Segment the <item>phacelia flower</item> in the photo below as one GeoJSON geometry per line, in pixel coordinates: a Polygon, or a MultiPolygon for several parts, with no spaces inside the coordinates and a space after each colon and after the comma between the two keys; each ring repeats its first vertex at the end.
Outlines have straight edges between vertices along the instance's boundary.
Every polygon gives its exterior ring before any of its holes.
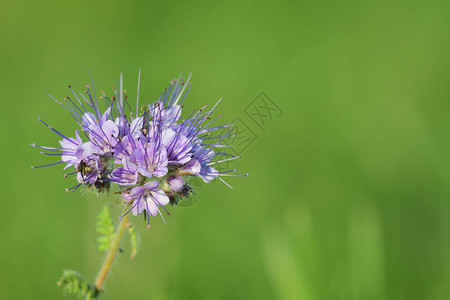
{"type": "Polygon", "coordinates": [[[32,144],[32,146],[42,149],[42,154],[60,157],[59,161],[36,168],[65,163],[64,169],[73,168],[74,171],[65,176],[76,175],[77,184],[65,191],[75,191],[82,186],[100,192],[107,191],[116,186],[126,208],[125,214],[152,216],[161,215],[161,209],[167,212],[165,205],[176,204],[173,197],[181,197],[192,190],[188,182],[189,177],[198,177],[207,183],[217,178],[227,185],[231,187],[222,177],[229,176],[249,176],[232,174],[237,170],[219,171],[212,166],[241,157],[216,150],[228,146],[221,143],[232,131],[229,125],[213,125],[222,116],[211,117],[220,100],[209,110],[204,107],[192,113],[186,118],[182,117],[183,102],[188,91],[190,75],[185,83],[180,77],[172,82],[159,98],[151,104],[139,106],[139,85],[136,102],[136,107],[133,111],[123,88],[123,79],[121,74],[120,83],[114,90],[114,96],[110,98],[103,93],[98,98],[91,78],[92,91],[88,85],[84,93],[77,94],[69,85],[72,96],[67,96],[63,102],[51,97],[56,102],[66,108],[80,128],[75,131],[75,137],[67,137],[40,119],[41,122],[60,137],[60,147],[56,148],[32,144]]]}

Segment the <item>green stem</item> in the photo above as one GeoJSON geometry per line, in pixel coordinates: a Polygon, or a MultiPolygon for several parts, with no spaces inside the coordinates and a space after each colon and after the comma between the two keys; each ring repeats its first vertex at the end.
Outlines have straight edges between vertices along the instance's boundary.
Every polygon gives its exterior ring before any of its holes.
{"type": "Polygon", "coordinates": [[[95,284],[95,288],[98,295],[103,289],[104,284],[111,268],[114,262],[115,257],[120,247],[121,242],[125,232],[126,228],[130,225],[129,220],[129,213],[123,217],[123,218],[118,228],[114,239],[111,244],[111,246],[108,252],[105,260],[96,279],[95,284]]]}

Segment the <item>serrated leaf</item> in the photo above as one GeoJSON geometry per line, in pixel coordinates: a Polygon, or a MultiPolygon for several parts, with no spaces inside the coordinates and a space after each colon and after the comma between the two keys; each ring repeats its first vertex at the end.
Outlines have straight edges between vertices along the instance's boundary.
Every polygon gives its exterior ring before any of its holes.
{"type": "Polygon", "coordinates": [[[97,290],[84,279],[78,272],[71,270],[63,270],[63,276],[58,280],[57,285],[62,287],[64,294],[69,294],[76,295],[80,297],[84,297],[88,300],[95,300],[98,294],[97,290]]]}
{"type": "Polygon", "coordinates": [[[97,239],[98,249],[100,251],[106,251],[110,248],[111,242],[114,238],[114,234],[115,230],[108,205],[105,205],[102,209],[100,213],[97,215],[96,230],[100,235],[97,239]]]}
{"type": "Polygon", "coordinates": [[[130,260],[133,260],[138,250],[139,240],[138,232],[134,226],[130,224],[128,228],[128,231],[130,235],[130,240],[132,248],[131,257],[130,255],[130,260]]]}

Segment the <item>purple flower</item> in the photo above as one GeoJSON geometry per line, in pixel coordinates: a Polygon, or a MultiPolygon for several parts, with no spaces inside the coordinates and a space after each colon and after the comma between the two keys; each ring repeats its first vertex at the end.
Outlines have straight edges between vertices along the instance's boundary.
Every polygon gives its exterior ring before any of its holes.
{"type": "Polygon", "coordinates": [[[160,182],[156,181],[150,181],[140,186],[132,188],[131,190],[123,192],[123,200],[133,206],[131,208],[127,213],[131,211],[135,216],[142,214],[145,211],[150,215],[154,217],[160,212],[158,207],[163,207],[169,203],[169,198],[164,191],[158,188],[160,182]]]}
{"type": "Polygon", "coordinates": [[[117,142],[119,131],[117,124],[110,120],[107,120],[101,124],[95,124],[90,126],[89,129],[84,130],[89,133],[89,137],[93,144],[99,148],[102,153],[112,152],[117,142]]]}
{"type": "Polygon", "coordinates": [[[124,158],[122,163],[122,167],[117,168],[112,171],[110,176],[111,180],[121,186],[123,186],[136,185],[139,179],[139,174],[137,170],[137,166],[124,158]]]}
{"type": "Polygon", "coordinates": [[[144,148],[138,148],[133,151],[131,155],[131,161],[136,164],[138,172],[142,175],[148,178],[157,177],[162,177],[167,174],[168,170],[167,165],[168,163],[166,149],[163,147],[158,147],[156,143],[152,142],[144,145],[144,148]]]}
{"type": "Polygon", "coordinates": [[[167,148],[168,165],[183,165],[187,163],[191,160],[192,156],[190,153],[192,146],[190,142],[187,137],[181,134],[177,134],[175,131],[170,128],[166,128],[162,134],[162,145],[167,148]]]}

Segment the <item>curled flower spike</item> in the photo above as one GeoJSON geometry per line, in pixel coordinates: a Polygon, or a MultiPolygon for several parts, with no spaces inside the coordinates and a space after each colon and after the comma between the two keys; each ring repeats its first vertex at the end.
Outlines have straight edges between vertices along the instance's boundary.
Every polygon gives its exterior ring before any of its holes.
{"type": "Polygon", "coordinates": [[[239,177],[249,175],[234,175],[235,169],[227,171],[218,171],[215,167],[219,164],[241,157],[216,151],[228,146],[221,143],[231,133],[232,129],[223,134],[217,133],[231,126],[214,124],[222,117],[211,117],[220,100],[209,110],[206,106],[192,113],[186,118],[182,117],[183,103],[189,89],[190,74],[185,83],[180,77],[172,82],[156,101],[151,104],[139,106],[139,95],[140,73],[135,110],[132,109],[123,86],[122,74],[112,97],[108,97],[104,93],[98,98],[91,76],[91,86],[87,86],[84,93],[77,93],[69,86],[71,94],[62,101],[50,96],[56,102],[65,108],[80,127],[75,132],[75,137],[67,137],[40,119],[41,122],[60,137],[60,148],[40,146],[33,144],[31,146],[41,149],[43,154],[60,157],[58,162],[34,168],[60,164],[65,164],[64,169],[73,168],[66,176],[76,175],[77,184],[65,190],[74,191],[83,186],[99,192],[108,191],[116,185],[126,208],[124,216],[131,212],[135,217],[144,213],[144,217],[161,215],[161,209],[166,210],[165,205],[176,204],[173,197],[183,197],[190,189],[187,177],[200,177],[206,184],[217,178],[231,188],[222,177],[231,176],[239,177]]]}

